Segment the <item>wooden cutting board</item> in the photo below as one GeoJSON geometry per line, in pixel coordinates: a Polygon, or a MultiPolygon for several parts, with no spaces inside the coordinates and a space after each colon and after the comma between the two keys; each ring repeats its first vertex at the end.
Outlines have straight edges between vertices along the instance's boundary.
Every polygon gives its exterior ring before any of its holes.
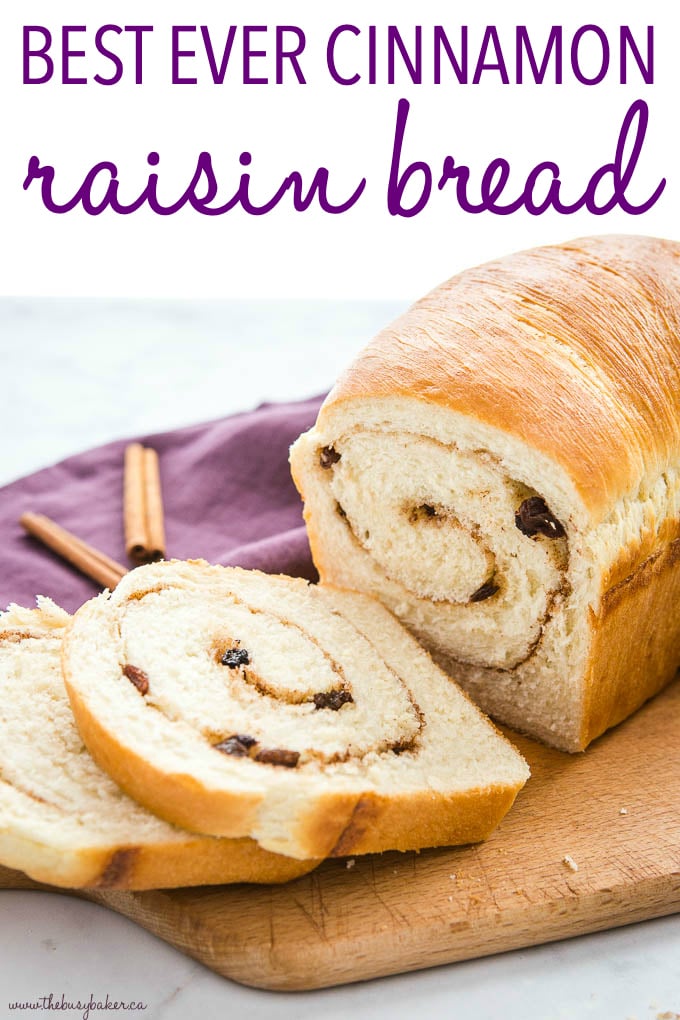
{"type": "MultiPolygon", "coordinates": [[[[680,683],[676,682],[628,721],[592,745],[584,755],[569,756],[510,734],[531,765],[532,777],[494,836],[480,846],[329,861],[307,876],[281,887],[242,886],[133,893],[87,891],[77,894],[120,912],[221,974],[245,984],[272,989],[305,989],[327,986],[476,957],[666,915],[680,910],[680,683]]],[[[43,888],[19,873],[0,868],[0,888],[43,888]]]]}

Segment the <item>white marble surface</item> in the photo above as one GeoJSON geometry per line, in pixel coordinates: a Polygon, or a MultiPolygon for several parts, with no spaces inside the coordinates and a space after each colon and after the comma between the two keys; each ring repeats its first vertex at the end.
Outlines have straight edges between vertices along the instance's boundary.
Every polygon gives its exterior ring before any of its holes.
{"type": "MultiPolygon", "coordinates": [[[[97,906],[53,894],[0,892],[0,1017],[29,1017],[45,1011],[10,1011],[9,1002],[37,999],[52,992],[55,998],[114,998],[143,1001],[147,1008],[136,1012],[106,1012],[107,1016],[178,1020],[191,1016],[289,1020],[389,1018],[407,1020],[421,1012],[431,1020],[568,1020],[578,1018],[653,1020],[659,1016],[680,1014],[680,917],[673,917],[485,959],[320,992],[275,994],[244,988],[219,977],[129,922],[97,906]]],[[[351,354],[400,308],[394,303],[251,302],[203,303],[37,301],[0,299],[0,426],[4,439],[0,460],[0,484],[85,447],[117,437],[164,429],[248,408],[262,400],[302,398],[324,390],[351,354]]],[[[83,1014],[59,1011],[65,1019],[83,1014]]]]}
{"type": "Polygon", "coordinates": [[[0,485],[76,451],[115,438],[163,430],[252,408],[262,401],[303,399],[326,390],[353,354],[403,307],[393,302],[340,302],[232,301],[178,302],[0,298],[0,418],[4,435],[13,437],[0,452],[0,485]]]}

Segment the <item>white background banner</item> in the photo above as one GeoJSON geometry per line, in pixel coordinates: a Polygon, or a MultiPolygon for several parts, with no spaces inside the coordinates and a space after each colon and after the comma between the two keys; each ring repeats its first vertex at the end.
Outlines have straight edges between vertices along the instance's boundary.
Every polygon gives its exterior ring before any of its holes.
{"type": "MultiPolygon", "coordinates": [[[[302,2],[110,2],[36,0],[2,5],[0,65],[4,132],[0,173],[1,292],[7,295],[413,298],[458,269],[513,250],[597,231],[680,235],[677,121],[679,13],[672,3],[499,2],[453,3],[302,2]],[[594,199],[610,211],[556,212],[550,194],[566,205],[578,205],[597,171],[614,162],[626,112],[641,100],[649,119],[634,115],[621,145],[619,164],[630,173],[619,189],[629,207],[645,206],[665,178],[665,189],[646,212],[634,216],[613,194],[613,174],[603,171],[594,199]],[[172,215],[158,215],[142,197],[152,173],[159,204],[176,204],[191,187],[200,153],[209,153],[215,191],[211,206],[234,206],[218,215],[207,215],[188,204],[172,215]],[[303,212],[294,208],[294,187],[287,187],[271,210],[260,216],[244,210],[243,194],[255,207],[270,204],[291,173],[298,173],[304,197],[321,166],[328,170],[328,203],[341,205],[362,189],[350,208],[338,215],[321,210],[317,193],[303,212]],[[47,204],[66,205],[85,190],[95,211],[115,175],[119,203],[141,207],[125,216],[108,208],[90,215],[79,200],[68,213],[47,210],[44,176],[23,187],[32,155],[36,166],[55,168],[47,204]],[[402,206],[423,206],[415,216],[395,215],[388,202],[391,171],[394,187],[403,178],[402,206]],[[497,191],[496,211],[469,212],[462,205],[481,205],[484,188],[497,191]],[[397,160],[394,152],[400,99],[409,103],[397,160]],[[439,187],[448,156],[459,173],[439,187]],[[432,185],[428,200],[422,190],[430,173],[432,185]]],[[[203,175],[193,190],[204,198],[211,182],[203,175]]]]}

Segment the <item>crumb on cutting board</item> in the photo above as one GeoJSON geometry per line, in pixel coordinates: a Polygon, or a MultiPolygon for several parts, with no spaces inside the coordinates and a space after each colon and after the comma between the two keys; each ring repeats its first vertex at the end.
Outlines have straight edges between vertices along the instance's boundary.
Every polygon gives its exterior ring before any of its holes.
{"type": "Polygon", "coordinates": [[[569,868],[572,872],[576,872],[579,870],[579,866],[572,856],[567,854],[562,858],[562,863],[569,868]]]}

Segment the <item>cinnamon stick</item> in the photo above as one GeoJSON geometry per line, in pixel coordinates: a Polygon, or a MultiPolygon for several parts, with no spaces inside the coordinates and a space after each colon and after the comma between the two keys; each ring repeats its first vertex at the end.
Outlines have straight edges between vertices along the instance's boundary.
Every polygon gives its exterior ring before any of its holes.
{"type": "Polygon", "coordinates": [[[114,589],[126,572],[126,568],[100,551],[89,545],[44,515],[30,512],[21,515],[20,522],[26,532],[62,557],[87,576],[96,581],[104,587],[114,589]]]}
{"type": "Polygon", "coordinates": [[[164,519],[158,456],[155,450],[143,447],[137,442],[126,447],[124,466],[124,523],[127,556],[136,564],[146,563],[165,558],[165,546],[164,519]]]}

